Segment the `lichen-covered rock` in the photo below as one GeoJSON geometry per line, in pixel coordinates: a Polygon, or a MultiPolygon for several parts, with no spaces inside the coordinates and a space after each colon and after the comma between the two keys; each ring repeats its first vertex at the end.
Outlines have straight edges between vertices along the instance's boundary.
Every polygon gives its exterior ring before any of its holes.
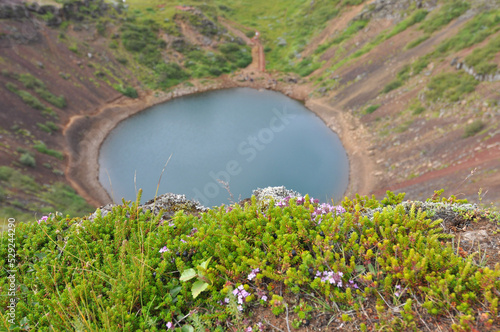
{"type": "Polygon", "coordinates": [[[288,190],[284,186],[274,187],[259,188],[253,191],[253,195],[255,195],[257,202],[267,202],[271,200],[279,201],[284,199],[288,197],[301,197],[301,194],[292,190],[288,190]]]}
{"type": "MultiPolygon", "coordinates": [[[[170,219],[179,211],[183,211],[188,214],[193,214],[207,211],[208,209],[196,201],[188,200],[185,195],[169,193],[166,193],[139,206],[145,211],[150,210],[154,215],[158,215],[163,210],[162,219],[170,219]]],[[[94,212],[88,219],[92,221],[99,216],[104,217],[117,205],[113,204],[107,204],[94,212]]]]}
{"type": "Polygon", "coordinates": [[[204,212],[208,210],[205,206],[201,205],[199,202],[187,199],[185,195],[169,193],[160,196],[147,202],[143,205],[141,207],[146,210],[150,210],[156,215],[162,210],[164,211],[163,218],[170,218],[177,212],[182,210],[187,213],[199,213],[204,212]]]}

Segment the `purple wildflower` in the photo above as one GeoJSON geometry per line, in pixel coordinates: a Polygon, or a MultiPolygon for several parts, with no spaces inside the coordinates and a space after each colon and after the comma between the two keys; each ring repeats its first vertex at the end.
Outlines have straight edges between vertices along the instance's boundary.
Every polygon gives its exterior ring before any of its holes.
{"type": "Polygon", "coordinates": [[[173,325],[172,322],[168,322],[167,321],[166,326],[168,330],[172,329],[173,325]]]}
{"type": "Polygon", "coordinates": [[[255,269],[254,268],[248,276],[248,279],[251,280],[252,280],[256,277],[257,273],[261,270],[258,268],[255,269]]]}
{"type": "Polygon", "coordinates": [[[401,285],[396,285],[395,288],[396,289],[398,290],[393,294],[398,297],[403,294],[400,293],[401,287],[401,285]]]}
{"type": "Polygon", "coordinates": [[[159,253],[162,253],[170,251],[165,245],[164,247],[159,250],[159,253]]]}
{"type": "Polygon", "coordinates": [[[359,288],[357,284],[355,283],[354,282],[354,281],[350,279],[349,282],[349,287],[353,287],[353,288],[357,289],[359,288]]]}
{"type": "Polygon", "coordinates": [[[267,302],[268,298],[266,295],[264,295],[261,297],[261,301],[262,300],[265,302],[267,302]]]}
{"type": "Polygon", "coordinates": [[[321,282],[327,282],[331,284],[333,284],[340,288],[341,287],[343,286],[342,279],[343,273],[341,272],[336,273],[331,271],[330,272],[324,271],[323,273],[319,272],[315,273],[317,277],[321,277],[321,282]]]}

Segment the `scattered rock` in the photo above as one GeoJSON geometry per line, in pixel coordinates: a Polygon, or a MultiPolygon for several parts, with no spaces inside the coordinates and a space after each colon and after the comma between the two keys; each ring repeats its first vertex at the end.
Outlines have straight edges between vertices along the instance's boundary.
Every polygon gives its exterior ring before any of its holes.
{"type": "Polygon", "coordinates": [[[277,38],[278,42],[277,45],[280,46],[286,46],[287,44],[286,40],[284,38],[280,37],[277,38]]]}

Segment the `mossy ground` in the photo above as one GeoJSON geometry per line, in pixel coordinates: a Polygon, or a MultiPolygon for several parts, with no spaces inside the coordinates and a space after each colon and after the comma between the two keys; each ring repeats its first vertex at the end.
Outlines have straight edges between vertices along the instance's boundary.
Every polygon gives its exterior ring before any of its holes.
{"type": "MultiPolygon", "coordinates": [[[[170,327],[179,331],[236,331],[307,330],[317,328],[375,331],[438,330],[451,331],[498,330],[500,323],[497,305],[500,286],[500,265],[488,257],[489,247],[472,251],[451,230],[473,228],[480,223],[498,243],[499,213],[450,200],[402,203],[404,195],[389,194],[383,201],[358,196],[352,201],[346,198],[340,206],[322,205],[307,197],[263,204],[253,199],[242,205],[223,206],[193,215],[179,211],[171,219],[144,209],[135,202],[117,206],[105,215],[98,212],[91,218],[70,219],[60,215],[52,215],[41,221],[16,225],[16,288],[17,296],[16,323],[11,325],[4,311],[1,315],[4,330],[165,331],[170,327]],[[182,281],[191,267],[198,276],[198,285],[207,288],[194,298],[194,281],[182,281]],[[436,219],[443,214],[443,205],[447,216],[455,216],[448,220],[436,219]]],[[[3,258],[8,256],[8,235],[4,232],[0,251],[3,258]]],[[[4,258],[1,273],[7,278],[9,266],[4,258]]],[[[0,286],[4,294],[8,286],[8,279],[3,277],[0,286]]],[[[2,306],[6,308],[8,297],[1,297],[2,306]]]]}

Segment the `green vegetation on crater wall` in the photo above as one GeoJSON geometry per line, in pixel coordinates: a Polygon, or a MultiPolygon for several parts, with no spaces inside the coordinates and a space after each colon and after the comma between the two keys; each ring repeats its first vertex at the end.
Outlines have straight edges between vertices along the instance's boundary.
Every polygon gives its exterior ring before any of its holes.
{"type": "MultiPolygon", "coordinates": [[[[8,195],[10,199],[1,201],[0,214],[0,224],[2,225],[7,218],[15,218],[21,221],[29,221],[34,220],[34,216],[43,213],[48,213],[57,211],[75,217],[83,215],[94,210],[91,206],[70,187],[62,182],[41,185],[34,177],[27,175],[16,169],[6,166],[0,166],[0,187],[2,188],[4,197],[8,195]],[[29,204],[24,204],[20,206],[12,205],[14,201],[24,200],[27,195],[34,196],[29,200],[29,204]]],[[[29,152],[25,152],[21,156],[27,155],[33,157],[29,152]]]]}
{"type": "Polygon", "coordinates": [[[470,4],[468,2],[460,0],[451,0],[441,6],[441,8],[430,15],[429,16],[422,26],[422,29],[427,33],[431,33],[441,28],[450,22],[454,19],[460,16],[467,10],[470,8],[470,4]]]}
{"type": "Polygon", "coordinates": [[[494,58],[497,53],[500,52],[500,35],[497,35],[490,40],[486,46],[481,48],[477,48],[469,55],[465,58],[465,62],[468,66],[473,67],[474,71],[478,74],[482,75],[493,74],[498,71],[498,64],[491,62],[494,58]]]}
{"type": "Polygon", "coordinates": [[[445,55],[453,51],[458,51],[481,42],[491,35],[500,30],[500,9],[479,13],[468,22],[465,25],[456,35],[446,40],[436,47],[435,56],[445,55]]]}
{"type": "Polygon", "coordinates": [[[465,95],[474,91],[479,82],[470,75],[463,72],[453,72],[451,73],[443,73],[432,77],[428,85],[428,90],[425,94],[427,100],[432,101],[438,101],[438,100],[455,102],[465,97],[465,95]]]}
{"type": "Polygon", "coordinates": [[[264,45],[269,47],[269,52],[266,53],[266,68],[287,71],[291,71],[297,62],[302,61],[295,58],[295,54],[302,52],[306,45],[310,42],[310,38],[324,28],[327,22],[340,14],[342,8],[350,4],[336,0],[319,0],[312,2],[285,2],[256,0],[250,3],[245,1],[239,0],[229,2],[217,0],[216,3],[230,9],[219,13],[250,28],[261,33],[261,39],[264,45]]]}

